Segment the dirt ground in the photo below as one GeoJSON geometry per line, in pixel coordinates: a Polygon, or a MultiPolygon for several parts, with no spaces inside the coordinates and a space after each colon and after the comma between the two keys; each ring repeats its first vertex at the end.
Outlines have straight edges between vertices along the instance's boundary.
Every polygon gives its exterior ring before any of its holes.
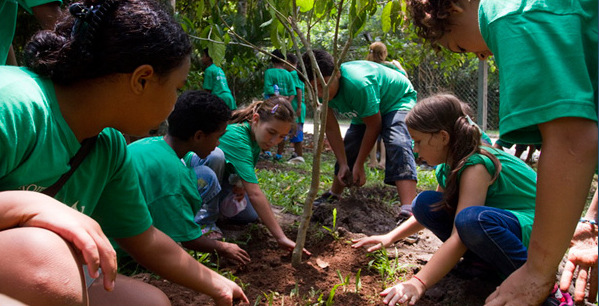
{"type": "MultiPolygon", "coordinates": [[[[398,210],[380,201],[397,193],[394,187],[387,186],[362,188],[337,203],[324,205],[314,210],[311,227],[308,232],[306,247],[312,254],[310,258],[305,257],[300,267],[296,269],[291,266],[291,257],[289,253],[280,249],[266,228],[260,224],[242,226],[218,223],[227,238],[238,243],[250,254],[252,262],[245,266],[239,266],[225,259],[220,259],[218,268],[220,272],[234,275],[234,279],[244,290],[252,305],[381,305],[382,298],[378,295],[384,288],[392,285],[397,281],[406,280],[419,271],[430,259],[441,243],[432,233],[426,230],[420,232],[416,241],[399,242],[386,250],[391,264],[395,263],[399,267],[396,276],[386,280],[376,267],[375,258],[362,249],[352,249],[349,240],[367,235],[386,233],[395,227],[398,210]],[[333,208],[337,209],[336,223],[338,238],[321,226],[333,227],[333,208]],[[348,284],[341,285],[346,278],[348,284]]],[[[459,269],[455,269],[438,283],[429,289],[417,304],[422,306],[441,305],[483,305],[486,298],[501,281],[491,273],[475,276],[459,269]]],[[[170,297],[173,306],[202,305],[213,305],[211,299],[206,296],[146,273],[141,273],[134,276],[159,287],[170,297]]],[[[299,217],[274,210],[278,220],[289,238],[295,239],[299,217]]],[[[273,163],[263,163],[260,167],[271,168],[273,163]]]]}

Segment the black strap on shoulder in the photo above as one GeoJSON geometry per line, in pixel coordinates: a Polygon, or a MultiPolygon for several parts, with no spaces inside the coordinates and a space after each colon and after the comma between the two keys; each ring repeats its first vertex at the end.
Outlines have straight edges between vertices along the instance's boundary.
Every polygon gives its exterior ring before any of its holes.
{"type": "Polygon", "coordinates": [[[68,180],[74,172],[79,166],[94,147],[98,137],[97,135],[92,137],[84,139],[81,144],[80,148],[77,152],[71,159],[69,163],[71,167],[69,171],[63,174],[54,184],[42,191],[42,193],[52,197],[54,197],[56,194],[68,180]]]}

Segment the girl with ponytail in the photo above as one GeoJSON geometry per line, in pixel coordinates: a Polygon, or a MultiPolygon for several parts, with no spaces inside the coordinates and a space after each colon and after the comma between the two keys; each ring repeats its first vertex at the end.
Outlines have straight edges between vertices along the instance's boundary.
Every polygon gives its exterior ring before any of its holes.
{"type": "Polygon", "coordinates": [[[436,165],[437,191],[423,191],[412,202],[413,216],[389,233],[355,241],[354,247],[376,244],[368,249],[369,253],[426,228],[444,242],[428,263],[410,279],[385,290],[381,294],[386,305],[409,303],[413,305],[423,296],[425,291],[441,279],[464,257],[467,262],[478,262],[493,268],[500,277],[507,277],[526,261],[528,244],[534,216],[536,184],[536,172],[522,161],[512,155],[485,145],[481,145],[481,131],[464,110],[462,102],[451,94],[439,94],[419,101],[406,117],[406,124],[414,142],[414,150],[430,165],[436,165]]]}
{"type": "MultiPolygon", "coordinates": [[[[268,200],[258,184],[255,168],[261,150],[267,150],[279,144],[289,133],[295,122],[294,111],[287,99],[281,96],[274,96],[266,100],[254,102],[247,107],[235,110],[224,135],[219,139],[220,144],[206,159],[201,159],[195,154],[187,156],[187,163],[192,167],[207,166],[214,171],[221,185],[221,191],[213,197],[205,199],[202,207],[196,217],[196,222],[204,227],[203,232],[215,239],[222,239],[222,232],[215,224],[219,217],[227,218],[235,222],[242,223],[254,222],[260,219],[272,234],[281,248],[292,251],[296,244],[285,235],[275,218],[268,200]]],[[[303,251],[309,255],[308,250],[303,251]]],[[[202,176],[197,178],[202,181],[202,176]]]]}
{"type": "Polygon", "coordinates": [[[191,45],[186,33],[165,9],[152,0],[87,0],[72,4],[54,29],[38,32],[31,40],[25,50],[26,67],[0,67],[0,212],[0,248],[4,257],[0,262],[0,293],[29,305],[170,305],[169,298],[158,289],[146,283],[117,274],[117,258],[109,237],[140,264],[167,279],[211,296],[217,305],[231,305],[236,298],[248,302],[239,286],[199,263],[166,235],[154,227],[148,210],[122,133],[141,136],[160,124],[172,110],[177,97],[177,90],[184,86],[190,66],[191,45]]]}

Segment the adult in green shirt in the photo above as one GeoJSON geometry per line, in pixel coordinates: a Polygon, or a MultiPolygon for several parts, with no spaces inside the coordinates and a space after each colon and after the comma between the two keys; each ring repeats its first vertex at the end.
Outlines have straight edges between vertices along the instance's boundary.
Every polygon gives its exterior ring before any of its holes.
{"type": "MultiPolygon", "coordinates": [[[[337,200],[347,185],[362,186],[366,181],[364,163],[380,134],[384,142],[386,151],[385,184],[396,186],[402,206],[400,216],[410,217],[411,213],[411,204],[416,194],[416,168],[411,139],[404,121],[406,114],[416,104],[416,93],[410,81],[401,73],[370,61],[353,61],[342,64],[339,73],[332,78],[335,63],[333,57],[324,50],[314,50],[314,56],[322,74],[328,83],[329,109],[327,113],[326,132],[327,138],[337,159],[335,170],[336,175],[331,189],[315,201],[316,205],[337,200]],[[334,109],[340,117],[352,118],[351,124],[344,138],[342,138],[334,109]]],[[[319,98],[323,97],[322,85],[308,73],[310,83],[318,89],[319,98]]],[[[303,60],[307,71],[311,71],[313,67],[307,53],[303,55],[303,60]]]]}
{"type": "Polygon", "coordinates": [[[204,75],[203,89],[219,97],[224,100],[227,105],[231,110],[235,110],[237,107],[235,100],[228,85],[226,77],[224,71],[219,67],[214,64],[212,58],[208,55],[208,50],[207,48],[203,50],[203,54],[201,60],[205,68],[204,75]]]}
{"type": "MultiPolygon", "coordinates": [[[[196,217],[196,222],[215,232],[221,232],[215,224],[220,216],[239,223],[255,222],[259,218],[266,226],[282,249],[291,250],[295,247],[295,242],[287,238],[274,216],[271,205],[260,187],[255,171],[255,167],[261,150],[275,146],[287,136],[295,120],[294,112],[286,98],[276,96],[264,101],[256,101],[245,108],[235,111],[225,133],[220,139],[220,145],[206,159],[201,159],[196,155],[192,155],[189,161],[191,167],[205,165],[213,169],[220,182],[222,189],[218,196],[204,203],[202,208],[196,217]]],[[[303,250],[306,254],[310,255],[309,251],[303,250]]]]}
{"type": "Polygon", "coordinates": [[[0,0],[0,65],[17,65],[16,58],[12,47],[12,43],[16,28],[18,7],[19,5],[29,13],[34,15],[41,26],[44,30],[52,30],[61,14],[60,6],[62,2],[55,0],[0,0]]]}
{"type": "Polygon", "coordinates": [[[204,159],[218,144],[218,139],[224,132],[231,113],[224,101],[216,96],[202,91],[186,91],[179,97],[173,111],[168,117],[168,130],[165,136],[144,138],[133,143],[128,146],[139,181],[141,190],[153,220],[153,225],[187,249],[203,252],[216,252],[221,256],[232,259],[242,264],[248,263],[250,259],[248,254],[236,244],[209,239],[202,235],[202,227],[194,221],[195,214],[199,211],[203,200],[208,200],[217,195],[221,188],[214,172],[207,166],[191,169],[180,160],[191,151],[204,159]],[[197,180],[195,171],[200,172],[197,176],[204,179],[197,180]]]}
{"type": "Polygon", "coordinates": [[[183,87],[189,70],[191,47],[188,36],[167,12],[153,1],[130,0],[95,3],[93,9],[77,2],[71,11],[77,16],[66,16],[58,23],[56,31],[41,31],[36,34],[26,48],[26,68],[2,66],[0,72],[0,144],[3,149],[0,165],[0,248],[5,259],[0,262],[0,285],[2,293],[30,305],[84,305],[89,301],[89,305],[171,305],[166,295],[152,285],[117,274],[116,256],[108,236],[141,264],[164,278],[209,295],[220,305],[231,305],[235,298],[248,302],[239,286],[199,263],[166,235],[154,227],[146,205],[122,134],[143,135],[165,119],[174,106],[177,90],[183,87]],[[53,197],[42,194],[72,168],[69,161],[82,146],[82,140],[96,137],[97,141],[83,161],[53,197]],[[89,272],[90,282],[84,275],[84,270],[89,272]]]}
{"type": "Polygon", "coordinates": [[[516,300],[523,305],[540,304],[555,284],[555,274],[580,219],[598,162],[598,51],[598,0],[553,1],[533,0],[447,0],[435,2],[423,0],[411,0],[408,7],[419,35],[435,46],[461,53],[471,52],[483,60],[493,55],[499,71],[500,91],[499,127],[501,139],[514,143],[531,144],[542,144],[542,152],[538,164],[537,215],[531,236],[529,261],[502,283],[488,299],[488,306],[507,305],[516,300]]]}

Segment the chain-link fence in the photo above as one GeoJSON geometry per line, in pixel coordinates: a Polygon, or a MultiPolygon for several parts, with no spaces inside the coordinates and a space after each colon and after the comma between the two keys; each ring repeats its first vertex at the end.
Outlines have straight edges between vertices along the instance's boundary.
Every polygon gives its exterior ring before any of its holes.
{"type": "MultiPolygon", "coordinates": [[[[460,67],[440,67],[440,65],[434,66],[430,64],[421,64],[417,68],[410,72],[409,78],[417,91],[419,100],[440,92],[446,92],[453,93],[461,100],[469,104],[474,114],[478,114],[479,102],[479,83],[478,59],[473,62],[467,62],[460,67]]],[[[498,130],[499,92],[498,75],[496,69],[488,69],[487,80],[487,123],[486,130],[498,130]]]]}

